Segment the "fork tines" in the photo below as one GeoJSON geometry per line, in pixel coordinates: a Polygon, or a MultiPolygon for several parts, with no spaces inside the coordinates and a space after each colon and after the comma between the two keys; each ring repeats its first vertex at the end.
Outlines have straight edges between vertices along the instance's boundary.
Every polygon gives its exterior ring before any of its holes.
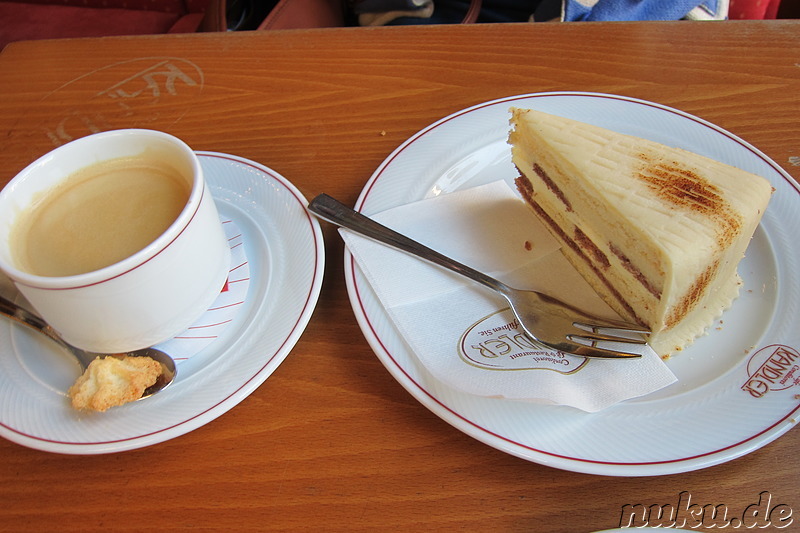
{"type": "Polygon", "coordinates": [[[644,341],[651,332],[637,325],[623,322],[606,321],[605,323],[592,323],[575,321],[573,326],[583,331],[591,333],[600,338],[606,338],[609,340],[618,339],[622,339],[630,341],[644,341]]]}
{"type": "Polygon", "coordinates": [[[580,330],[587,332],[587,334],[567,334],[567,339],[578,344],[588,347],[615,352],[641,355],[643,348],[647,343],[646,338],[651,332],[638,326],[624,323],[614,323],[610,322],[606,325],[592,324],[581,322],[574,322],[573,326],[580,330]]]}

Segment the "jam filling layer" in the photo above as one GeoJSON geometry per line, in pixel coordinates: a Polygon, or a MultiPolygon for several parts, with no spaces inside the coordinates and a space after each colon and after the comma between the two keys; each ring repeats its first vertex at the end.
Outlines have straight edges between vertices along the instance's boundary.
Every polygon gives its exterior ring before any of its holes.
{"type": "Polygon", "coordinates": [[[637,279],[645,288],[651,294],[656,298],[660,299],[662,294],[661,290],[657,288],[654,284],[650,282],[647,278],[617,246],[611,243],[609,245],[611,251],[620,261],[623,267],[637,279]]]}
{"type": "MultiPolygon", "coordinates": [[[[613,293],[618,293],[610,284],[600,272],[598,266],[606,271],[610,266],[609,259],[597,245],[579,228],[574,228],[574,236],[571,240],[562,229],[548,216],[538,206],[533,200],[534,188],[530,181],[520,172],[521,177],[517,179],[517,186],[520,191],[541,217],[547,220],[550,227],[557,227],[556,231],[564,242],[574,249],[580,251],[579,255],[582,256],[613,293]],[[525,184],[520,185],[520,180],[524,180],[525,184]]],[[[657,299],[661,298],[662,292],[615,244],[609,243],[610,250],[620,261],[623,267],[652,295],[657,299]]],[[[561,191],[547,174],[538,164],[534,163],[533,167],[537,175],[543,182],[566,206],[570,205],[561,191]]],[[[619,299],[621,305],[630,308],[629,304],[619,299]]]]}
{"type": "Polygon", "coordinates": [[[533,170],[546,186],[550,190],[554,193],[557,198],[563,203],[568,213],[573,211],[571,204],[564,193],[541,167],[537,163],[533,163],[533,170]]]}
{"type": "Polygon", "coordinates": [[[514,181],[519,191],[541,219],[547,223],[551,229],[558,237],[566,245],[578,256],[582,258],[619,304],[634,321],[645,327],[650,326],[640,317],[639,317],[632,307],[622,295],[610,282],[578,243],[569,237],[564,231],[533,199],[533,187],[530,181],[524,176],[520,176],[514,181]]]}

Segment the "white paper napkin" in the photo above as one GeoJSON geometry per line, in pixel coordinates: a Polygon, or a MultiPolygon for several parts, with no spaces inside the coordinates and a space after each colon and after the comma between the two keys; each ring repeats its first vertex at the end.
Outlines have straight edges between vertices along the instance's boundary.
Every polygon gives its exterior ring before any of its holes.
{"type": "MultiPolygon", "coordinates": [[[[624,400],[648,394],[677,380],[653,350],[638,360],[592,360],[534,348],[524,335],[504,299],[470,280],[342,229],[345,242],[390,317],[421,363],[440,381],[452,387],[475,395],[571,406],[592,413],[624,400]]],[[[518,288],[543,291],[600,316],[616,317],[558,251],[558,243],[505,181],[498,182],[409,204],[372,216],[376,220],[428,246],[518,288]]]]}

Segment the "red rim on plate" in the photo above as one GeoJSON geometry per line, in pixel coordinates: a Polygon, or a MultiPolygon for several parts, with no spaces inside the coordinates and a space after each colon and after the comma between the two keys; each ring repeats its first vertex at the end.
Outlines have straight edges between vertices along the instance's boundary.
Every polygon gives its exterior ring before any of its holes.
{"type": "MultiPolygon", "coordinates": [[[[800,411],[797,401],[789,401],[782,412],[769,412],[769,423],[754,430],[746,436],[711,446],[706,450],[684,454],[679,452],[668,458],[639,459],[628,461],[565,452],[552,447],[538,445],[529,439],[512,436],[510,431],[493,429],[491,415],[502,416],[504,407],[514,402],[500,399],[463,399],[458,391],[443,391],[444,385],[432,383],[432,377],[421,374],[405,344],[392,338],[397,336],[380,306],[351,254],[345,250],[345,270],[351,302],[364,335],[384,365],[409,393],[438,416],[463,432],[495,448],[531,461],[568,470],[607,475],[660,475],[693,470],[732,460],[761,447],[782,435],[794,425],[793,420],[800,411]],[[480,402],[482,414],[477,414],[472,402],[480,402]]],[[[488,113],[501,118],[510,106],[534,107],[567,105],[579,110],[621,105],[634,112],[640,106],[657,115],[667,114],[678,123],[689,122],[692,128],[712,139],[721,136],[735,147],[738,156],[754,160],[770,174],[767,178],[785,195],[790,190],[788,202],[797,203],[798,184],[770,158],[738,137],[702,119],[659,104],[631,98],[606,94],[571,92],[558,92],[514,96],[484,103],[462,110],[440,120],[417,133],[395,150],[379,167],[364,187],[356,205],[356,210],[374,213],[393,206],[390,202],[404,203],[422,198],[388,200],[376,190],[399,177],[391,175],[393,167],[414,157],[415,151],[421,152],[429,136],[442,135],[442,130],[470,125],[476,130],[496,128],[498,124],[486,123],[488,113]]],[[[567,408],[530,404],[531,411],[558,410],[559,415],[584,420],[588,417],[603,418],[603,413],[579,413],[567,408]]],[[[438,175],[434,172],[408,173],[408,179],[435,180],[438,175]]],[[[612,407],[619,412],[627,408],[622,405],[612,407]]],[[[425,146],[425,154],[432,152],[431,147],[425,146]]],[[[577,431],[575,437],[588,436],[577,431]]],[[[703,413],[697,412],[698,419],[702,419],[703,413]]],[[[710,150],[718,150],[718,146],[711,146],[710,150]]],[[[783,274],[792,274],[790,268],[783,274]]]]}

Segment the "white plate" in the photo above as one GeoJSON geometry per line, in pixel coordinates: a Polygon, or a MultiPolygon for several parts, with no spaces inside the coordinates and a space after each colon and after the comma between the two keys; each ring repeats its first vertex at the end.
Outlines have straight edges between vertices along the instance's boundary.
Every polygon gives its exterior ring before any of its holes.
{"type": "MultiPolygon", "coordinates": [[[[656,531],[663,532],[663,528],[657,527],[651,527],[633,526],[629,528],[623,528],[611,529],[593,532],[596,533],[629,533],[634,530],[637,531],[656,531]]],[[[698,530],[679,529],[669,528],[669,533],[691,533],[691,531],[696,531],[698,530]]]]}
{"type": "Polygon", "coordinates": [[[249,294],[233,322],[213,343],[190,359],[179,363],[176,382],[155,396],[101,413],[79,413],[70,407],[64,393],[78,373],[77,367],[49,341],[21,326],[6,321],[0,322],[0,435],[22,445],[47,451],[74,454],[94,454],[116,452],[143,447],[177,437],[208,423],[231,409],[261,385],[289,354],[307,325],[317,301],[321,286],[324,267],[323,240],[318,221],[306,211],[307,201],[288,180],[266,167],[239,157],[209,152],[198,152],[221,217],[233,220],[241,230],[250,268],[249,294]]]}
{"type": "Polygon", "coordinates": [[[355,208],[368,215],[424,198],[496,180],[516,177],[506,142],[510,106],[535,108],[687,149],[764,176],[777,189],[739,271],[746,282],[739,299],[710,332],[667,363],[680,381],[647,397],[621,403],[599,413],[589,414],[569,408],[473,396],[451,389],[431,377],[402,340],[348,251],[345,255],[346,280],[352,306],[365,337],[388,370],[418,401],[459,430],[493,447],[531,461],[563,469],[596,474],[628,476],[666,474],[700,469],[739,457],[774,440],[793,426],[799,409],[800,355],[783,371],[767,393],[757,399],[743,388],[767,356],[784,346],[794,358],[800,345],[798,268],[800,264],[800,250],[791,234],[800,226],[800,191],[792,178],[758,150],[737,137],[701,119],[661,105],[619,96],[588,93],[544,93],[511,97],[474,106],[436,122],[410,138],[381,164],[364,188],[355,208]]]}

